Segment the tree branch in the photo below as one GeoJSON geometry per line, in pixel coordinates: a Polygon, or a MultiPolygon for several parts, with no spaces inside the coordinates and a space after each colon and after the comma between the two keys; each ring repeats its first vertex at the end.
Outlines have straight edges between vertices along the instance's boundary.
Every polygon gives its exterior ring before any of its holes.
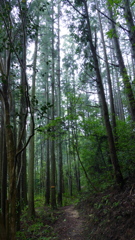
{"type": "Polygon", "coordinates": [[[75,11],[79,13],[82,17],[86,18],[86,15],[82,14],[72,3],[68,0],[66,0],[73,8],[75,11]]]}
{"type": "Polygon", "coordinates": [[[116,25],[120,28],[122,29],[128,33],[130,32],[120,24],[118,24],[113,20],[105,14],[102,12],[95,6],[95,9],[105,17],[116,25]]]}

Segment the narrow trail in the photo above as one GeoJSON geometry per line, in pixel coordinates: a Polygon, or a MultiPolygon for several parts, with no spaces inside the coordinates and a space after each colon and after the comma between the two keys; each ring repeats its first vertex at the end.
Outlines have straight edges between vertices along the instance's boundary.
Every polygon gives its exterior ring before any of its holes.
{"type": "Polygon", "coordinates": [[[70,205],[70,206],[63,207],[62,210],[63,212],[60,218],[56,224],[55,225],[54,230],[57,234],[58,236],[58,240],[84,240],[86,239],[84,235],[83,236],[84,224],[84,220],[79,216],[79,212],[75,209],[74,205],[70,205]]]}

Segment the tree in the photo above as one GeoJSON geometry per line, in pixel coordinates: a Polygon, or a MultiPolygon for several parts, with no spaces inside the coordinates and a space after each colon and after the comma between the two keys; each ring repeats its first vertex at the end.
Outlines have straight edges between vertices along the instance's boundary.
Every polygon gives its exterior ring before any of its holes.
{"type": "MultiPolygon", "coordinates": [[[[33,136],[30,141],[29,144],[29,156],[28,173],[28,213],[30,217],[33,217],[35,215],[34,202],[34,161],[35,149],[34,144],[35,146],[34,140],[34,136],[33,136]]],[[[36,74],[37,60],[38,36],[38,27],[37,29],[35,39],[35,45],[33,61],[33,69],[32,84],[31,95],[31,99],[33,102],[34,103],[35,96],[36,93],[35,88],[36,74]]],[[[32,117],[30,120],[30,134],[32,134],[34,130],[33,128],[34,126],[34,122],[33,124],[34,118],[34,104],[33,105],[32,113],[32,117]]],[[[39,26],[39,14],[38,12],[36,22],[37,26],[39,26]]]]}
{"type": "Polygon", "coordinates": [[[94,65],[95,70],[97,79],[97,87],[100,94],[103,111],[104,121],[105,121],[106,129],[108,137],[108,142],[109,146],[110,154],[111,159],[114,170],[115,175],[117,183],[123,185],[123,179],[122,175],[118,161],[115,144],[114,141],[111,125],[109,120],[109,116],[106,102],[105,97],[102,81],[102,80],[98,65],[98,61],[95,47],[94,47],[92,39],[91,27],[90,24],[88,11],[87,2],[84,0],[83,3],[84,1],[85,12],[87,21],[88,37],[89,42],[91,51],[92,53],[94,65]]]}
{"type": "Polygon", "coordinates": [[[112,28],[111,31],[113,31],[113,38],[116,52],[118,61],[119,63],[120,72],[123,79],[124,86],[125,88],[125,92],[127,96],[129,103],[130,110],[131,114],[132,120],[135,121],[135,100],[132,88],[130,82],[129,76],[128,75],[127,70],[125,66],[124,62],[120,48],[118,37],[118,36],[115,25],[114,21],[113,16],[112,10],[110,5],[109,5],[108,9],[110,16],[111,21],[112,19],[111,24],[112,28]]]}
{"type": "MultiPolygon", "coordinates": [[[[111,77],[109,65],[108,60],[106,49],[105,43],[103,30],[101,20],[99,11],[97,11],[98,15],[100,29],[102,42],[103,46],[104,57],[105,61],[106,69],[107,78],[109,91],[110,105],[111,113],[112,125],[114,136],[115,139],[116,137],[116,117],[114,104],[113,93],[112,86],[111,77]]],[[[97,2],[96,0],[96,4],[97,6],[97,2]]],[[[97,8],[98,10],[98,5],[97,8]]]]}
{"type": "Polygon", "coordinates": [[[128,29],[129,39],[131,44],[132,52],[132,54],[135,62],[135,27],[132,14],[130,7],[130,5],[131,5],[129,0],[125,0],[123,1],[124,5],[124,16],[126,20],[126,22],[128,29]]]}
{"type": "MultiPolygon", "coordinates": [[[[0,68],[1,76],[0,95],[3,109],[4,121],[4,130],[5,140],[7,159],[7,165],[8,173],[7,171],[8,181],[8,192],[6,202],[7,215],[6,222],[6,231],[7,239],[14,240],[16,231],[16,206],[17,202],[16,195],[16,188],[20,179],[20,174],[16,177],[16,167],[19,166],[19,156],[25,149],[31,137],[30,135],[25,144],[24,137],[26,122],[28,115],[28,109],[31,111],[30,101],[29,100],[28,85],[26,73],[26,63],[22,61],[26,59],[25,54],[25,50],[26,38],[24,24],[25,26],[24,20],[25,16],[23,10],[27,8],[25,4],[18,1],[18,6],[17,4],[18,12],[18,20],[17,22],[13,20],[12,11],[15,5],[10,3],[12,2],[5,1],[0,4],[0,14],[2,30],[2,35],[5,40],[4,46],[1,42],[0,68]],[[14,102],[16,100],[18,104],[18,98],[15,99],[13,95],[14,85],[16,89],[15,93],[17,93],[19,97],[19,101],[21,99],[22,91],[24,95],[24,100],[26,103],[25,108],[23,114],[24,114],[23,123],[21,121],[20,128],[18,131],[18,143],[16,140],[16,127],[13,120],[14,102]],[[19,73],[17,79],[17,75],[13,68],[13,66],[21,69],[22,79],[19,73]],[[22,49],[22,36],[23,35],[24,54],[21,60],[20,53],[22,49]],[[20,84],[21,82],[19,78],[19,76],[23,82],[22,88],[20,84]],[[20,28],[22,29],[20,37],[19,33],[20,28]],[[12,80],[16,77],[16,83],[12,80]],[[14,44],[14,39],[16,36],[16,41],[14,44]],[[21,89],[23,88],[25,84],[25,88],[21,89]],[[23,140],[23,145],[21,144],[23,140]]],[[[17,110],[16,116],[20,116],[17,110]]],[[[21,173],[21,169],[19,169],[19,173],[21,173]]]]}
{"type": "MultiPolygon", "coordinates": [[[[58,87],[57,94],[58,92],[57,97],[58,104],[57,109],[57,114],[60,119],[61,117],[61,84],[60,79],[61,75],[60,68],[60,4],[59,0],[58,1],[58,59],[57,76],[57,85],[58,85],[57,89],[58,87]]],[[[62,160],[62,142],[61,133],[59,130],[58,145],[58,204],[62,206],[62,181],[63,177],[62,160]]]]}
{"type": "MultiPolygon", "coordinates": [[[[53,126],[52,129],[52,133],[53,131],[51,142],[51,207],[54,208],[56,207],[56,169],[55,152],[55,130],[53,126]]],[[[52,1],[52,33],[52,75],[51,88],[52,86],[51,92],[52,96],[51,97],[51,102],[52,106],[51,111],[51,118],[52,122],[54,120],[55,110],[54,105],[55,107],[55,91],[54,87],[55,81],[55,71],[54,54],[54,4],[53,0],[52,1]]]]}

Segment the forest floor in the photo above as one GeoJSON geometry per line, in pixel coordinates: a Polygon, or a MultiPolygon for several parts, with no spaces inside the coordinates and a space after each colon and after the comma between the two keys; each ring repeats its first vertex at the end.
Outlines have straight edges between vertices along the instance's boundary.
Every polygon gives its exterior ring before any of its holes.
{"type": "Polygon", "coordinates": [[[29,239],[48,240],[54,240],[52,239],[61,240],[126,240],[135,240],[135,184],[124,187],[126,188],[122,191],[116,188],[111,188],[99,193],[87,194],[89,193],[81,193],[79,202],[76,204],[71,204],[67,206],[61,207],[55,210],[51,210],[49,207],[45,207],[41,205],[39,200],[39,205],[36,209],[36,217],[32,220],[30,220],[24,215],[21,222],[21,230],[17,234],[17,240],[29,239]]]}
{"type": "Polygon", "coordinates": [[[55,224],[54,227],[54,231],[56,232],[57,238],[59,240],[83,240],[85,239],[84,232],[84,223],[85,223],[84,219],[80,216],[78,210],[74,208],[76,207],[74,205],[71,205],[63,207],[60,209],[62,210],[61,215],[59,219],[55,224]]]}

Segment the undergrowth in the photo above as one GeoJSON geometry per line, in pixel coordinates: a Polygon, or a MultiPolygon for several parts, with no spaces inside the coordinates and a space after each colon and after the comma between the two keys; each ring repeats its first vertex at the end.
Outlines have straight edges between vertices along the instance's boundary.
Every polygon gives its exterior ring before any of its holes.
{"type": "MultiPolygon", "coordinates": [[[[85,240],[125,240],[129,239],[131,240],[135,240],[135,223],[134,219],[135,213],[135,180],[130,181],[132,182],[127,183],[122,191],[115,186],[110,186],[109,188],[97,193],[93,192],[82,192],[75,196],[70,197],[66,194],[63,195],[63,206],[74,205],[79,210],[81,218],[85,219],[84,220],[83,230],[84,232],[85,240]]],[[[64,220],[64,216],[63,212],[65,208],[58,207],[58,209],[53,210],[49,207],[44,206],[44,202],[43,198],[38,196],[35,200],[36,215],[34,219],[29,219],[27,215],[27,208],[23,211],[21,219],[21,230],[17,232],[17,240],[27,240],[31,239],[46,240],[58,240],[63,238],[58,238],[58,231],[57,226],[62,226],[64,220]]]]}
{"type": "Polygon", "coordinates": [[[134,219],[135,211],[135,186],[134,181],[127,183],[122,192],[118,187],[111,187],[101,192],[92,194],[88,193],[84,194],[77,206],[81,214],[85,219],[86,224],[85,229],[86,240],[109,240],[125,240],[129,239],[131,240],[135,240],[135,223],[134,219]]]}
{"type": "Polygon", "coordinates": [[[18,231],[16,235],[17,239],[18,240],[27,240],[31,239],[36,240],[34,239],[43,240],[53,240],[53,239],[57,240],[56,232],[55,234],[53,231],[53,225],[57,220],[57,216],[56,211],[53,211],[50,207],[46,207],[44,206],[44,202],[42,197],[38,196],[35,200],[35,206],[36,212],[35,217],[31,218],[28,217],[28,214],[27,207],[23,210],[21,218],[21,227],[20,231],[18,231]]]}

